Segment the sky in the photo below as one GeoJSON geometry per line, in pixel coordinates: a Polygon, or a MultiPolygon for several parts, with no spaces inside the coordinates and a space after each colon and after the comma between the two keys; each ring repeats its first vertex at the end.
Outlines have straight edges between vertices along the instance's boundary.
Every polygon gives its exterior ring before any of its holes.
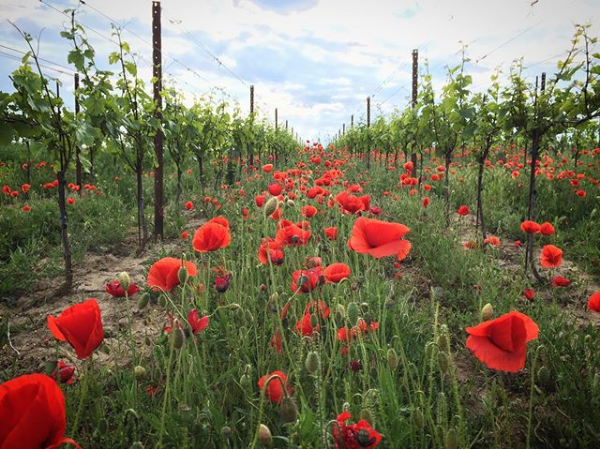
{"type": "MultiPolygon", "coordinates": [[[[366,96],[372,96],[372,118],[404,109],[409,102],[411,83],[412,49],[418,49],[421,71],[428,65],[435,87],[445,84],[447,67],[460,63],[462,46],[466,44],[467,72],[473,76],[473,90],[484,90],[498,67],[507,76],[512,61],[523,57],[526,75],[530,81],[543,71],[554,73],[557,63],[569,48],[575,24],[590,23],[592,36],[600,36],[600,0],[215,0],[164,0],[162,4],[163,72],[168,82],[174,82],[188,103],[208,92],[216,92],[215,97],[238,103],[243,114],[249,111],[249,85],[255,85],[255,101],[260,115],[274,123],[274,108],[278,109],[280,127],[286,122],[304,139],[327,141],[354,117],[355,124],[366,119],[366,96]]],[[[139,56],[139,74],[150,86],[152,53],[151,42],[151,0],[12,0],[0,0],[0,91],[12,92],[10,73],[18,67],[20,52],[26,51],[26,43],[10,22],[39,39],[39,56],[44,59],[46,73],[61,80],[63,97],[72,96],[73,68],[66,60],[71,44],[59,35],[70,20],[61,11],[76,8],[76,20],[84,26],[100,67],[109,68],[107,56],[117,48],[112,32],[113,24],[121,28],[123,38],[139,56]]]]}

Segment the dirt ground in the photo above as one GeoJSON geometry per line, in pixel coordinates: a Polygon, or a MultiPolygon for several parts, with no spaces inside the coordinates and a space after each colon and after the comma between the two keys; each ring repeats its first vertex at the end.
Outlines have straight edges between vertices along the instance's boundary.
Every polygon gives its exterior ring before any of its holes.
{"type": "MultiPolygon", "coordinates": [[[[146,284],[147,270],[151,263],[166,255],[178,256],[183,244],[180,240],[150,243],[141,255],[135,255],[137,245],[134,237],[130,237],[116,247],[99,254],[88,253],[82,262],[74,267],[74,284],[71,292],[65,296],[55,296],[63,281],[62,277],[43,279],[36,284],[31,292],[18,299],[16,308],[10,308],[0,303],[0,317],[8,322],[8,342],[0,348],[0,376],[6,378],[28,373],[44,372],[45,362],[59,359],[79,365],[72,348],[67,344],[57,342],[48,329],[47,316],[51,314],[57,316],[65,309],[74,304],[90,298],[96,299],[100,307],[105,337],[104,348],[109,351],[96,351],[95,360],[103,364],[117,362],[121,367],[129,362],[129,348],[124,341],[124,333],[128,327],[127,303],[125,298],[114,298],[105,291],[106,284],[117,279],[117,275],[123,271],[128,272],[133,282],[143,288],[146,284]]],[[[146,334],[154,340],[166,323],[165,312],[152,307],[140,312],[136,309],[139,294],[129,299],[129,306],[133,317],[132,333],[138,345],[138,353],[149,350],[144,343],[146,334]]]]}

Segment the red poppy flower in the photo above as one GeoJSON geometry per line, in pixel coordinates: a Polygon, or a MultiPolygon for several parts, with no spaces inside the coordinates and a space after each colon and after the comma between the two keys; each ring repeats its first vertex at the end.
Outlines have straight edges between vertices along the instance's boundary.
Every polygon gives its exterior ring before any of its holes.
{"type": "Polygon", "coordinates": [[[97,302],[94,298],[80,303],[76,304],[64,310],[57,318],[52,315],[47,316],[48,326],[54,337],[60,341],[67,341],[75,350],[78,358],[83,360],[91,356],[93,352],[103,341],[104,336],[100,310],[97,302]]]}
{"type": "Polygon", "coordinates": [[[314,300],[308,302],[304,310],[304,314],[313,314],[317,315],[321,319],[325,320],[325,319],[329,318],[330,314],[330,309],[324,301],[320,300],[314,300]]]}
{"type": "Polygon", "coordinates": [[[571,282],[566,278],[559,276],[557,276],[552,279],[552,285],[555,287],[566,287],[570,286],[571,282]]]}
{"type": "Polygon", "coordinates": [[[337,238],[338,232],[338,228],[336,227],[327,227],[329,228],[325,228],[324,231],[326,235],[329,240],[336,240],[337,238]]]}
{"type": "Polygon", "coordinates": [[[429,197],[425,197],[422,202],[422,207],[426,208],[429,205],[430,201],[429,197]]]}
{"type": "Polygon", "coordinates": [[[484,240],[484,244],[487,244],[495,247],[499,247],[501,242],[499,238],[495,236],[490,236],[485,239],[484,240]]]}
{"type": "Polygon", "coordinates": [[[28,212],[31,210],[31,207],[28,205],[24,205],[21,209],[23,210],[21,211],[28,212]]]}
{"type": "Polygon", "coordinates": [[[67,201],[67,203],[72,205],[73,204],[76,202],[74,198],[68,198],[67,201]]]}
{"type": "Polygon", "coordinates": [[[296,327],[296,331],[304,337],[310,337],[316,332],[317,334],[320,330],[320,326],[318,323],[314,328],[312,325],[312,319],[310,313],[305,313],[302,318],[297,322],[296,327]]]}
{"type": "Polygon", "coordinates": [[[299,270],[295,271],[292,275],[293,281],[291,287],[292,292],[297,292],[299,288],[301,293],[308,293],[313,290],[322,283],[322,269],[320,266],[309,270],[299,270]]]}
{"type": "Polygon", "coordinates": [[[270,342],[270,346],[274,348],[276,352],[281,353],[283,352],[283,336],[279,330],[276,330],[270,342]]]}
{"type": "Polygon", "coordinates": [[[187,201],[185,204],[185,208],[188,210],[192,210],[194,206],[192,201],[187,201]]]}
{"type": "Polygon", "coordinates": [[[467,216],[469,213],[469,209],[466,205],[462,205],[458,208],[457,213],[462,216],[467,216]]]}
{"type": "Polygon", "coordinates": [[[349,343],[356,338],[358,333],[356,329],[351,329],[347,327],[342,327],[337,330],[336,335],[336,340],[341,341],[349,343]]]}
{"type": "Polygon", "coordinates": [[[48,376],[41,374],[29,374],[10,380],[0,385],[0,445],[1,449],[58,448],[64,443],[69,443],[81,449],[74,441],[64,437],[66,426],[65,398],[63,393],[54,380],[48,376]]]}
{"type": "Polygon", "coordinates": [[[334,449],[374,449],[381,441],[382,435],[372,428],[366,420],[360,420],[358,423],[349,425],[345,422],[351,418],[351,414],[345,411],[336,418],[337,424],[333,425],[334,449]]]}
{"type": "Polygon", "coordinates": [[[266,164],[262,166],[262,170],[266,173],[270,173],[271,172],[273,168],[273,164],[266,164]]]}
{"type": "Polygon", "coordinates": [[[280,245],[293,246],[305,245],[308,241],[311,234],[311,230],[305,230],[294,224],[280,228],[277,232],[276,236],[276,240],[280,245]]]}
{"type": "Polygon", "coordinates": [[[264,204],[265,200],[264,196],[255,196],[255,203],[257,206],[258,207],[262,207],[264,204]]]}
{"type": "Polygon", "coordinates": [[[186,240],[189,236],[189,232],[187,231],[183,231],[181,234],[181,236],[182,240],[186,240]]]}
{"type": "Polygon", "coordinates": [[[317,208],[316,207],[311,205],[307,205],[307,206],[302,207],[301,212],[304,217],[309,218],[313,217],[317,212],[317,208]]]}
{"type": "Polygon", "coordinates": [[[28,192],[31,187],[31,185],[29,184],[24,184],[21,186],[21,190],[25,195],[28,192]]]}
{"type": "Polygon", "coordinates": [[[525,288],[524,294],[525,298],[529,301],[533,300],[535,296],[535,291],[531,289],[527,288],[526,290],[525,288]]]}
{"type": "Polygon", "coordinates": [[[362,211],[369,209],[369,200],[370,200],[368,196],[361,197],[357,197],[348,193],[349,192],[344,191],[336,196],[335,199],[340,205],[344,213],[351,214],[356,214],[362,211]]]}
{"type": "Polygon", "coordinates": [[[281,250],[282,246],[274,239],[269,237],[268,239],[263,239],[258,251],[258,258],[261,264],[266,265],[269,263],[269,257],[273,263],[280,260],[283,261],[283,253],[281,250]],[[281,254],[278,253],[281,252],[281,254]]]}
{"type": "Polygon", "coordinates": [[[547,268],[552,268],[560,266],[562,264],[563,254],[562,250],[557,247],[553,245],[546,245],[542,248],[542,252],[540,256],[540,262],[542,267],[547,268]]]}
{"type": "MultiPolygon", "coordinates": [[[[110,283],[106,284],[105,292],[109,294],[114,297],[125,297],[125,291],[118,280],[115,280],[110,283]]],[[[134,284],[132,284],[128,287],[127,294],[130,297],[141,291],[139,287],[134,284]]]]}
{"type": "Polygon", "coordinates": [[[159,260],[152,265],[149,271],[147,281],[148,285],[155,290],[163,290],[169,292],[174,288],[180,284],[179,272],[182,267],[185,267],[189,276],[196,276],[197,272],[196,266],[191,262],[170,257],[166,257],[159,260]]]}
{"type": "Polygon", "coordinates": [[[189,324],[193,334],[195,335],[204,330],[209,324],[209,316],[204,316],[198,319],[198,312],[195,308],[189,312],[187,318],[188,324],[189,324]]]}
{"type": "Polygon", "coordinates": [[[289,385],[287,385],[287,375],[281,371],[275,371],[270,374],[262,376],[258,381],[258,385],[261,391],[267,382],[268,380],[268,384],[265,391],[265,394],[271,402],[279,403],[284,397],[285,395],[284,388],[289,395],[293,392],[293,388],[289,385]],[[280,376],[278,377],[272,377],[274,376],[280,376]]]}
{"type": "Polygon", "coordinates": [[[529,233],[538,233],[542,230],[539,224],[533,221],[528,220],[521,223],[521,228],[524,232],[529,233]]]}
{"type": "Polygon", "coordinates": [[[338,283],[345,279],[349,277],[351,273],[350,267],[344,263],[334,263],[325,268],[324,273],[327,282],[334,283],[338,283]]]}
{"type": "Polygon", "coordinates": [[[228,221],[226,226],[219,221],[213,219],[198,228],[193,237],[192,243],[195,250],[202,253],[215,251],[219,249],[227,247],[231,241],[231,236],[228,227],[228,221]]]}
{"type": "Polygon", "coordinates": [[[539,331],[537,324],[528,316],[519,312],[513,311],[496,319],[484,322],[474,327],[469,327],[465,329],[469,336],[466,341],[467,348],[482,362],[490,369],[511,372],[517,372],[525,366],[526,342],[537,339],[539,331]]]}
{"type": "Polygon", "coordinates": [[[356,220],[352,230],[352,236],[348,241],[348,246],[353,250],[362,254],[368,254],[373,257],[378,258],[395,255],[403,258],[410,252],[411,244],[406,240],[402,240],[405,234],[409,232],[409,228],[399,223],[392,223],[379,220],[361,217],[356,220]]]}
{"type": "Polygon", "coordinates": [[[593,293],[589,298],[587,304],[588,310],[594,311],[595,312],[600,313],[600,291],[593,293]]]}
{"type": "Polygon", "coordinates": [[[553,234],[555,233],[555,229],[553,225],[547,221],[540,226],[540,231],[544,236],[548,236],[553,234]]]}
{"type": "Polygon", "coordinates": [[[55,369],[50,375],[53,379],[57,380],[61,383],[64,383],[70,385],[74,383],[75,379],[74,375],[75,371],[75,366],[66,364],[63,360],[59,360],[55,369]]]}
{"type": "Polygon", "coordinates": [[[282,190],[282,188],[281,184],[277,183],[273,183],[269,185],[268,188],[269,193],[273,196],[277,196],[281,194],[282,190]]]}

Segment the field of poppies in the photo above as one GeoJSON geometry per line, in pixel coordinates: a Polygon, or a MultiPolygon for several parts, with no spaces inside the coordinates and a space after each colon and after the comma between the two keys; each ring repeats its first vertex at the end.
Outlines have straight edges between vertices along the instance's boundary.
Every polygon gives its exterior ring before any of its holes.
{"type": "MultiPolygon", "coordinates": [[[[174,92],[165,93],[164,238],[148,220],[156,199],[151,187],[157,172],[150,145],[157,129],[150,101],[142,88],[127,82],[111,86],[109,74],[94,68],[93,59],[79,46],[88,77],[79,95],[82,110],[76,117],[47,86],[43,73],[36,73],[27,58],[14,77],[15,93],[0,95],[0,119],[5,127],[0,147],[0,448],[160,448],[257,447],[324,448],[595,448],[600,443],[600,210],[600,153],[596,118],[600,113],[599,55],[588,55],[588,66],[567,59],[545,90],[524,81],[515,69],[503,88],[495,78],[486,94],[469,92],[470,78],[460,66],[452,71],[447,86],[436,96],[429,77],[423,76],[418,105],[373,123],[361,123],[327,143],[297,142],[290,133],[206,101],[187,109],[174,92]]],[[[135,77],[123,52],[112,60],[135,77]]],[[[580,43],[590,39],[581,27],[575,34],[580,43]]],[[[79,27],[69,37],[81,43],[79,27]]]]}

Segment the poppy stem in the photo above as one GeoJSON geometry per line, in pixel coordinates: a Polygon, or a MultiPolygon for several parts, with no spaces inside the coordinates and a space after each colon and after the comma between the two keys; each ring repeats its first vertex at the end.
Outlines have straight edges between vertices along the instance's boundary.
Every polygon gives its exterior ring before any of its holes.
{"type": "Polygon", "coordinates": [[[86,365],[85,374],[82,384],[80,397],[76,415],[73,423],[72,432],[73,437],[76,434],[81,414],[83,410],[83,405],[89,389],[89,378],[91,377],[93,354],[85,365],[86,365]]]}
{"type": "Polygon", "coordinates": [[[535,370],[539,353],[539,346],[537,351],[536,349],[535,356],[532,362],[531,371],[530,394],[529,406],[528,413],[527,430],[526,441],[526,449],[530,448],[531,433],[533,410],[533,399],[535,388],[535,370]]]}
{"type": "Polygon", "coordinates": [[[159,439],[157,446],[158,448],[162,448],[162,442],[165,428],[165,424],[166,408],[168,399],[170,383],[171,372],[172,368],[172,363],[174,350],[174,346],[171,342],[170,348],[168,364],[167,369],[165,387],[165,391],[163,401],[160,426],[159,439]]]}

